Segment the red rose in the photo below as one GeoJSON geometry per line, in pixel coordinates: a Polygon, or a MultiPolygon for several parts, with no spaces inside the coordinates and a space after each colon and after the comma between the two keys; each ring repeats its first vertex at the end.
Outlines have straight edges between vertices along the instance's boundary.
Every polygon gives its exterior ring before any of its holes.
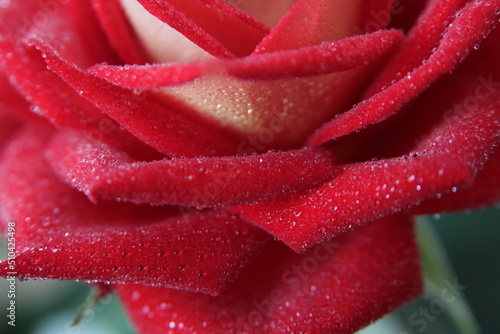
{"type": "Polygon", "coordinates": [[[500,1],[328,1],[312,0],[284,1],[270,11],[267,2],[233,1],[243,9],[219,0],[91,0],[5,1],[0,16],[0,67],[2,71],[0,98],[0,214],[6,236],[15,235],[17,257],[1,262],[0,273],[3,277],[73,279],[103,283],[118,294],[140,333],[190,332],[205,333],[352,333],[419,294],[423,288],[411,216],[494,204],[500,199],[498,142],[500,130],[500,30],[495,28],[500,12],[500,1]]]}

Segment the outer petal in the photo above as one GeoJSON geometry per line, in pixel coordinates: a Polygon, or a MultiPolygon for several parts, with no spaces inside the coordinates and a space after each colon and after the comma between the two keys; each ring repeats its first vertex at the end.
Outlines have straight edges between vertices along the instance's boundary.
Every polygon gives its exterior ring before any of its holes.
{"type": "Polygon", "coordinates": [[[415,69],[405,77],[369,99],[362,102],[352,109],[336,118],[319,129],[308,141],[308,145],[319,145],[328,141],[353,132],[371,124],[377,123],[392,115],[404,105],[423,91],[433,82],[441,76],[449,72],[479,43],[485,38],[497,22],[500,11],[500,1],[486,1],[470,2],[461,10],[457,13],[456,17],[445,33],[435,52],[419,67],[415,69]]]}
{"type": "Polygon", "coordinates": [[[457,13],[466,3],[471,1],[463,0],[451,0],[447,1],[427,1],[407,3],[400,4],[400,10],[405,12],[408,6],[412,7],[424,4],[426,8],[412,28],[404,42],[375,80],[365,94],[365,98],[369,97],[389,86],[422,65],[435,52],[442,42],[443,36],[447,31],[450,22],[454,20],[457,13]]]}
{"type": "Polygon", "coordinates": [[[0,102],[0,153],[4,146],[8,141],[11,136],[21,127],[21,122],[10,114],[5,111],[3,107],[0,102]]]}
{"type": "Polygon", "coordinates": [[[427,200],[418,206],[412,209],[411,212],[417,214],[424,214],[439,213],[476,208],[494,205],[500,203],[500,149],[497,148],[495,153],[490,156],[483,169],[477,174],[473,184],[458,191],[445,194],[438,194],[437,198],[427,200]]]}
{"type": "Polygon", "coordinates": [[[164,160],[149,162],[136,162],[122,153],[104,145],[93,145],[83,137],[68,132],[55,137],[52,141],[52,153],[50,157],[59,176],[69,184],[82,191],[93,200],[102,199],[157,205],[184,205],[200,207],[217,207],[246,204],[304,189],[324,181],[332,176],[336,169],[333,162],[333,155],[325,149],[305,149],[283,152],[273,152],[260,155],[164,160]]]}
{"type": "MultiPolygon", "coordinates": [[[[20,1],[9,1],[9,6],[1,9],[0,14],[0,41],[3,43],[9,41],[13,43],[17,43],[31,37],[36,36],[43,39],[59,50],[60,54],[67,59],[85,68],[95,64],[96,60],[102,59],[102,52],[107,53],[104,48],[98,51],[94,51],[87,49],[89,42],[84,40],[85,36],[77,26],[71,14],[72,0],[49,2],[33,0],[20,1]]],[[[99,37],[92,42],[99,43],[99,37]]],[[[8,51],[2,51],[2,53],[8,53],[8,51]]]]}
{"type": "Polygon", "coordinates": [[[102,78],[120,86],[132,88],[154,88],[182,84],[193,80],[208,72],[212,74],[218,72],[243,79],[272,80],[321,75],[344,71],[371,62],[387,52],[401,41],[403,36],[401,32],[393,30],[385,31],[344,39],[337,42],[326,42],[310,47],[306,47],[293,50],[251,55],[246,57],[222,61],[218,60],[212,60],[188,63],[169,63],[141,66],[124,66],[96,65],[91,70],[102,78]]]}
{"type": "Polygon", "coordinates": [[[79,93],[101,111],[115,120],[122,126],[146,143],[168,155],[177,156],[222,155],[236,152],[236,144],[233,138],[218,129],[183,115],[178,110],[187,109],[178,102],[171,100],[159,102],[155,99],[154,94],[138,94],[126,89],[114,86],[87,71],[81,69],[61,58],[52,48],[40,41],[32,41],[45,56],[45,60],[51,69],[79,93]]]}
{"type": "MultiPolygon", "coordinates": [[[[179,215],[177,208],[155,208],[114,204],[93,205],[81,194],[61,183],[55,176],[43,156],[47,138],[43,128],[28,128],[10,143],[0,163],[0,180],[2,187],[0,194],[0,212],[2,221],[14,221],[16,225],[17,249],[16,270],[20,278],[76,279],[120,283],[130,282],[170,287],[215,294],[224,289],[237,275],[267,239],[264,233],[234,215],[222,212],[195,212],[179,215]]],[[[5,276],[10,271],[6,261],[0,264],[0,275],[5,276]]]]}
{"type": "Polygon", "coordinates": [[[129,133],[113,120],[100,112],[97,108],[91,105],[63,81],[48,69],[39,52],[26,45],[15,42],[11,43],[5,40],[0,40],[0,61],[16,87],[22,94],[34,107],[33,111],[56,125],[74,128],[86,134],[89,138],[103,140],[114,146],[125,150],[139,157],[158,157],[159,153],[147,146],[129,133]]]}
{"type": "Polygon", "coordinates": [[[344,237],[331,240],[316,247],[306,254],[298,255],[280,244],[274,243],[253,263],[226,293],[218,297],[213,297],[137,285],[128,285],[116,287],[125,307],[140,333],[315,333],[352,333],[420,293],[422,288],[418,256],[411,223],[403,216],[395,216],[376,222],[344,237]]]}
{"type": "Polygon", "coordinates": [[[321,241],[391,213],[399,211],[441,193],[455,189],[462,185],[471,183],[477,171],[481,169],[489,154],[495,146],[500,134],[500,106],[495,96],[490,96],[489,100],[483,100],[479,109],[469,113],[456,115],[445,122],[424,140],[410,156],[349,165],[329,182],[294,196],[286,196],[252,205],[233,208],[238,212],[276,236],[297,251],[301,251],[321,241]]]}

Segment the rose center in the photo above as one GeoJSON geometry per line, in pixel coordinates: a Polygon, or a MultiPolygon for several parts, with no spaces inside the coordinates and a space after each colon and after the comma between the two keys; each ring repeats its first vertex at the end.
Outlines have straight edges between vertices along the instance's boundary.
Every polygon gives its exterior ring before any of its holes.
{"type": "MultiPolygon", "coordinates": [[[[360,66],[351,70],[332,74],[277,80],[241,80],[221,74],[207,74],[197,80],[182,85],[161,88],[162,92],[182,101],[193,109],[193,114],[227,129],[244,140],[248,147],[242,149],[243,153],[254,151],[264,151],[270,148],[288,148],[300,146],[314,130],[351,106],[367,71],[366,66],[360,66]]],[[[325,41],[335,41],[354,34],[359,23],[363,4],[362,0],[315,0],[298,2],[294,0],[267,1],[261,0],[230,0],[230,2],[275,29],[258,48],[258,52],[270,52],[318,45],[325,41]]],[[[151,59],[156,62],[184,62],[208,59],[214,57],[148,12],[135,0],[120,0],[129,18],[151,59]]]]}
{"type": "MultiPolygon", "coordinates": [[[[189,62],[211,58],[212,56],[201,48],[192,42],[176,30],[172,28],[151,14],[136,0],[120,0],[123,8],[127,16],[150,58],[156,62],[176,62],[174,61],[189,62]]],[[[277,1],[259,0],[230,0],[229,2],[247,12],[272,28],[297,0],[281,0],[277,1]]]]}

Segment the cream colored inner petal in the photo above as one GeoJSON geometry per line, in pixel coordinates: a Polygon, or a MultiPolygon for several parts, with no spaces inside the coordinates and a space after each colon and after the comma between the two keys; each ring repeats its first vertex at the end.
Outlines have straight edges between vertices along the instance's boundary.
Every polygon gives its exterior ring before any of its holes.
{"type": "Polygon", "coordinates": [[[183,35],[151,14],[136,0],[120,0],[122,6],[131,24],[143,45],[144,48],[152,60],[156,62],[190,62],[200,60],[214,58],[210,54],[205,51],[192,42],[183,35]]]}
{"type": "Polygon", "coordinates": [[[268,148],[286,148],[295,147],[303,143],[308,136],[319,126],[332,118],[335,114],[348,108],[356,91],[355,87],[365,66],[342,73],[303,78],[268,81],[247,81],[215,75],[210,75],[181,86],[169,87],[161,89],[166,93],[176,97],[196,109],[201,116],[238,134],[241,139],[252,141],[256,137],[260,145],[255,145],[256,151],[264,150],[258,146],[264,146],[268,148]]]}

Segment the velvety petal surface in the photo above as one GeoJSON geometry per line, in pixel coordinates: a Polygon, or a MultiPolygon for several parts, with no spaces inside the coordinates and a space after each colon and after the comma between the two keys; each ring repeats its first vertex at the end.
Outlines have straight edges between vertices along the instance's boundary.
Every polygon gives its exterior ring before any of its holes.
{"type": "Polygon", "coordinates": [[[20,128],[21,124],[19,120],[15,118],[9,113],[5,111],[1,103],[0,104],[0,151],[8,141],[11,136],[20,128]]]}
{"type": "Polygon", "coordinates": [[[401,42],[403,37],[401,32],[393,30],[379,32],[345,39],[335,42],[325,42],[315,46],[261,54],[256,54],[245,57],[222,61],[212,60],[189,63],[168,63],[140,66],[125,66],[95,65],[91,70],[102,78],[120,86],[143,89],[182,84],[191,81],[208,73],[213,74],[218,72],[222,75],[227,75],[242,79],[271,80],[322,75],[345,71],[372,61],[386,53],[401,42]]]}
{"type": "MultiPolygon", "coordinates": [[[[451,1],[428,1],[424,4],[425,8],[418,19],[416,23],[409,32],[407,37],[390,61],[382,70],[364,95],[367,98],[381,91],[385,87],[389,86],[422,65],[435,52],[442,42],[443,36],[449,27],[449,24],[456,18],[457,12],[469,1],[465,0],[453,0],[451,1]]],[[[400,11],[405,12],[408,6],[419,6],[414,3],[412,4],[408,1],[400,2],[400,11]]]]}
{"type": "Polygon", "coordinates": [[[390,19],[390,10],[393,0],[383,0],[351,1],[345,0],[337,1],[315,0],[299,0],[257,47],[254,53],[270,52],[280,50],[288,50],[301,47],[316,45],[322,42],[339,40],[357,34],[362,34],[366,32],[373,32],[384,28],[390,19]],[[382,11],[383,17],[379,16],[382,11]]]}
{"type": "MultiPolygon", "coordinates": [[[[266,82],[240,79],[224,75],[216,68],[215,73],[207,73],[197,80],[179,86],[163,88],[162,92],[175,99],[182,101],[192,108],[197,116],[231,131],[240,139],[239,153],[264,152],[268,149],[287,149],[300,147],[312,132],[339,112],[347,109],[353,104],[357,95],[362,91],[364,81],[371,77],[371,72],[381,62],[373,62],[373,53],[367,49],[362,49],[365,58],[362,66],[344,72],[305,78],[293,77],[289,79],[280,79],[266,82]]],[[[305,19],[320,30],[308,30],[310,34],[316,33],[331,36],[315,42],[299,44],[282,49],[266,49],[266,52],[287,50],[300,47],[315,46],[324,41],[334,41],[353,34],[338,35],[333,28],[322,30],[332,17],[342,16],[343,24],[352,32],[361,14],[354,10],[341,13],[339,7],[352,5],[346,1],[338,2],[338,6],[333,6],[330,2],[310,0],[298,2],[295,6],[304,6],[308,8],[304,13],[298,9],[292,9],[293,15],[289,13],[271,33],[276,35],[274,41],[284,36],[295,36],[295,34],[278,33],[280,29],[287,29],[287,25],[294,26],[299,31],[303,31],[304,25],[299,29],[297,25],[300,20],[305,19]]],[[[192,78],[193,72],[199,69],[188,66],[187,77],[192,78]]]]}
{"type": "MultiPolygon", "coordinates": [[[[103,27],[100,23],[92,4],[93,0],[68,0],[66,5],[69,18],[76,33],[82,38],[82,42],[84,45],[83,49],[92,55],[94,63],[106,62],[114,64],[118,64],[120,61],[115,51],[112,47],[103,29],[103,27]]],[[[113,1],[109,0],[106,3],[113,3],[113,1]]]]}
{"type": "Polygon", "coordinates": [[[122,8],[119,0],[90,0],[96,14],[109,42],[120,56],[123,61],[128,64],[143,64],[147,62],[149,58],[126,16],[122,8]]]}
{"type": "Polygon", "coordinates": [[[474,209],[494,205],[500,204],[500,150],[497,148],[495,153],[490,155],[484,167],[476,176],[473,184],[467,185],[459,190],[457,189],[446,194],[440,194],[436,197],[425,201],[410,211],[415,214],[431,214],[470,209],[474,209]]]}
{"type": "Polygon", "coordinates": [[[335,41],[350,36],[354,34],[354,28],[359,21],[358,19],[362,4],[361,0],[342,0],[338,1],[318,0],[299,0],[294,6],[282,19],[278,24],[257,47],[255,51],[257,53],[269,52],[281,50],[288,50],[301,47],[316,45],[326,41],[335,41]]]}
{"type": "Polygon", "coordinates": [[[32,41],[45,56],[45,61],[53,71],[72,87],[78,94],[86,99],[103,113],[109,116],[141,140],[165,154],[172,156],[184,156],[189,157],[203,155],[222,155],[236,152],[236,144],[233,138],[219,129],[189,117],[179,111],[187,108],[178,102],[173,100],[158,101],[153,94],[137,92],[112,85],[91,73],[81,69],[63,59],[49,46],[39,41],[32,41]]]}
{"type": "MultiPolygon", "coordinates": [[[[78,279],[96,282],[121,283],[131,282],[215,294],[220,293],[238,274],[268,238],[264,233],[236,216],[224,212],[210,211],[186,212],[180,214],[178,208],[168,207],[157,208],[113,203],[102,203],[97,206],[90,203],[86,197],[58,180],[44,156],[44,149],[49,138],[45,128],[28,128],[10,142],[0,161],[0,215],[3,222],[14,221],[16,225],[16,270],[20,278],[78,279]]],[[[0,264],[0,275],[5,277],[10,270],[6,261],[0,264]]]]}
{"type": "Polygon", "coordinates": [[[138,0],[141,5],[157,18],[175,29],[209,53],[217,57],[230,58],[236,56],[244,56],[250,54],[256,46],[269,31],[267,27],[236,7],[219,0],[174,0],[164,1],[138,0]]]}
{"type": "Polygon", "coordinates": [[[137,285],[116,286],[127,311],[140,333],[294,333],[352,333],[417,295],[421,292],[420,268],[412,224],[407,218],[400,214],[373,223],[353,233],[328,241],[301,255],[295,253],[280,243],[272,243],[262,254],[223,295],[216,297],[137,285]]]}
{"type": "Polygon", "coordinates": [[[220,207],[250,203],[298,191],[319,183],[331,177],[336,169],[332,153],[322,149],[305,149],[283,152],[273,152],[260,155],[164,160],[148,162],[135,161],[121,152],[104,145],[95,145],[81,136],[66,132],[60,133],[52,139],[50,158],[57,173],[65,181],[86,194],[93,202],[102,199],[131,202],[137,204],[166,205],[164,204],[204,207],[220,207]]]}
{"type": "Polygon", "coordinates": [[[55,125],[69,127],[83,132],[88,138],[102,140],[114,146],[125,150],[139,157],[152,157],[160,155],[154,150],[141,142],[118,124],[84,99],[56,75],[48,69],[43,59],[44,55],[29,45],[3,40],[0,43],[0,62],[16,87],[31,104],[34,112],[47,119],[55,125]]]}
{"type": "Polygon", "coordinates": [[[495,96],[491,94],[489,99],[481,100],[481,107],[468,113],[460,113],[445,121],[423,140],[409,156],[348,165],[330,181],[294,196],[285,196],[256,204],[234,208],[234,210],[273,234],[297,251],[301,251],[333,236],[365,224],[370,221],[419,203],[424,200],[473,182],[476,173],[480,170],[497,143],[500,132],[500,107],[495,96]]]}
{"type": "Polygon", "coordinates": [[[430,57],[423,61],[421,65],[410,72],[404,77],[370,98],[363,101],[349,111],[338,116],[318,130],[308,141],[308,145],[318,145],[381,121],[392,115],[405,104],[419,94],[438,78],[454,69],[456,65],[468,55],[475,45],[479,44],[497,23],[500,12],[500,1],[479,1],[469,2],[456,13],[455,17],[442,37],[439,44],[430,57]]]}

